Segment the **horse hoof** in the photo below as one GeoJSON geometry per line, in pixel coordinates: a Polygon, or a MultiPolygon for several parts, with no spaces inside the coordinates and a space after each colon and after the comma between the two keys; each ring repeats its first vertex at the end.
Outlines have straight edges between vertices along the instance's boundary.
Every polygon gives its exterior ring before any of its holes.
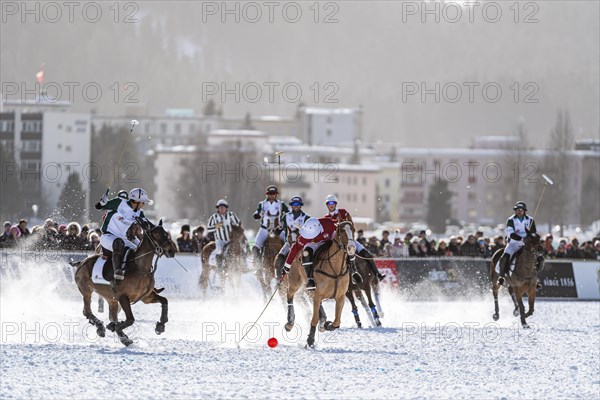
{"type": "Polygon", "coordinates": [[[524,329],[530,329],[530,326],[527,324],[523,324],[522,327],[524,329]]]}
{"type": "Polygon", "coordinates": [[[498,313],[494,313],[492,317],[494,321],[498,321],[499,319],[499,315],[498,313]]]}
{"type": "Polygon", "coordinates": [[[115,327],[115,322],[111,322],[106,326],[106,330],[107,329],[112,332],[115,332],[116,326],[115,327]]]}
{"type": "Polygon", "coordinates": [[[358,328],[362,328],[362,323],[358,322],[357,325],[358,328]]]}
{"type": "Polygon", "coordinates": [[[378,327],[382,326],[382,325],[379,319],[376,319],[376,326],[378,327]]]}
{"type": "Polygon", "coordinates": [[[309,336],[307,340],[307,346],[311,348],[314,348],[314,344],[315,340],[314,337],[309,336]]]}
{"type": "Polygon", "coordinates": [[[129,345],[133,344],[133,341],[127,337],[123,337],[121,338],[120,339],[121,343],[126,346],[131,346],[129,345]]]}
{"type": "Polygon", "coordinates": [[[159,322],[156,323],[155,332],[158,336],[159,335],[165,332],[165,325],[159,322]]]}
{"type": "Polygon", "coordinates": [[[333,331],[339,328],[340,327],[335,327],[331,321],[327,321],[324,325],[324,329],[328,331],[333,331]]]}
{"type": "Polygon", "coordinates": [[[294,323],[286,323],[284,327],[287,332],[290,332],[292,329],[294,325],[294,323]]]}
{"type": "Polygon", "coordinates": [[[518,308],[516,309],[514,309],[513,312],[513,316],[518,317],[520,314],[520,312],[518,308]]]}
{"type": "Polygon", "coordinates": [[[104,326],[99,326],[97,329],[97,335],[102,338],[106,336],[105,335],[106,331],[104,326]]]}

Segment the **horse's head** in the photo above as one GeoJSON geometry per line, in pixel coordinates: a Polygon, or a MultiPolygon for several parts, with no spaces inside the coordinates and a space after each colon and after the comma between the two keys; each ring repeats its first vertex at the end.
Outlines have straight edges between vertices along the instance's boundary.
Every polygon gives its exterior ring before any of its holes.
{"type": "Polygon", "coordinates": [[[541,237],[535,232],[530,232],[527,228],[526,231],[526,235],[524,239],[523,240],[524,244],[524,248],[527,250],[533,250],[531,249],[541,250],[542,244],[541,237]]]}
{"type": "Polygon", "coordinates": [[[356,245],[353,240],[354,234],[354,227],[351,221],[342,221],[337,225],[336,234],[336,239],[340,248],[344,249],[347,254],[351,256],[355,254],[356,250],[356,245]]]}
{"type": "Polygon", "coordinates": [[[154,225],[149,221],[138,218],[137,221],[144,231],[144,235],[149,241],[153,248],[155,253],[160,256],[164,254],[168,258],[173,258],[177,250],[177,246],[173,241],[170,234],[162,227],[162,219],[160,220],[158,225],[154,225]]]}

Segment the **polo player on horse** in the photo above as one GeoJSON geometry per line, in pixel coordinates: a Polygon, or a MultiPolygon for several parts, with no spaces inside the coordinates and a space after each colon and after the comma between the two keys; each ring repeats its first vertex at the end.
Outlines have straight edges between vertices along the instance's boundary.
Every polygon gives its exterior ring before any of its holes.
{"type": "MultiPolygon", "coordinates": [[[[522,201],[518,201],[514,206],[515,213],[506,221],[506,234],[508,243],[499,262],[499,275],[498,284],[503,286],[505,276],[509,272],[511,261],[515,255],[524,245],[523,240],[528,232],[533,233],[537,233],[535,222],[533,218],[526,214],[527,208],[526,204],[522,201]]],[[[538,258],[538,264],[536,268],[538,272],[541,268],[540,264],[543,263],[543,258],[538,258]]],[[[538,288],[542,286],[538,282],[538,288]]]]}
{"type": "Polygon", "coordinates": [[[112,253],[112,258],[115,280],[123,280],[125,272],[125,257],[127,252],[135,250],[139,244],[139,239],[133,238],[131,242],[126,236],[131,226],[135,223],[137,218],[146,219],[142,210],[145,204],[151,204],[152,202],[148,197],[146,191],[140,188],[136,188],[131,190],[127,199],[119,196],[110,200],[108,198],[108,191],[103,195],[98,203],[100,210],[105,210],[101,231],[100,244],[102,248],[112,253]]]}
{"type": "Polygon", "coordinates": [[[281,271],[286,258],[289,253],[292,246],[298,237],[300,228],[304,225],[305,221],[311,217],[302,211],[303,201],[300,196],[293,196],[289,203],[292,209],[291,211],[287,212],[282,220],[283,224],[283,230],[286,239],[284,245],[281,249],[276,258],[275,265],[275,269],[278,275],[281,271]]]}
{"type": "Polygon", "coordinates": [[[209,264],[216,265],[222,269],[223,264],[223,253],[225,248],[229,243],[231,239],[231,234],[232,226],[239,226],[241,222],[235,213],[229,210],[229,205],[225,199],[219,199],[216,204],[217,212],[212,215],[209,219],[207,229],[208,238],[215,241],[215,249],[211,254],[209,258],[209,264]]]}
{"type": "Polygon", "coordinates": [[[304,250],[302,261],[308,280],[306,290],[315,290],[315,282],[312,275],[313,269],[314,255],[317,249],[327,241],[334,239],[337,226],[330,218],[324,218],[318,219],[311,216],[299,230],[299,234],[295,242],[291,248],[288,254],[283,267],[283,273],[286,274],[290,271],[292,263],[299,252],[304,250]]]}
{"type": "Polygon", "coordinates": [[[278,194],[278,188],[274,185],[269,185],[266,191],[266,199],[259,202],[256,210],[253,215],[254,220],[260,220],[261,225],[256,237],[255,243],[252,249],[254,258],[254,265],[257,266],[261,256],[261,252],[269,235],[270,224],[274,224],[273,228],[280,237],[282,242],[285,242],[285,238],[282,223],[283,216],[289,211],[286,204],[277,198],[278,194]]]}

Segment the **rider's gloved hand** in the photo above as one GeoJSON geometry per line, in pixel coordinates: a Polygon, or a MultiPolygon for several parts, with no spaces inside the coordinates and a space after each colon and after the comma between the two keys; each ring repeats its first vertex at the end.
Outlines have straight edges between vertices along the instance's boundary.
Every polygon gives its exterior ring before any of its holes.
{"type": "Polygon", "coordinates": [[[290,264],[286,262],[283,266],[282,271],[283,269],[283,274],[285,274],[289,273],[289,272],[291,268],[291,264],[290,264]]]}
{"type": "Polygon", "coordinates": [[[257,220],[261,219],[261,216],[259,212],[258,211],[254,213],[253,216],[254,219],[257,220]]]}
{"type": "Polygon", "coordinates": [[[108,203],[109,199],[108,197],[109,189],[107,189],[104,195],[100,198],[99,202],[101,206],[105,206],[108,203]]]}
{"type": "Polygon", "coordinates": [[[515,233],[512,233],[510,236],[511,239],[518,241],[519,241],[523,238],[521,236],[515,233]]]}

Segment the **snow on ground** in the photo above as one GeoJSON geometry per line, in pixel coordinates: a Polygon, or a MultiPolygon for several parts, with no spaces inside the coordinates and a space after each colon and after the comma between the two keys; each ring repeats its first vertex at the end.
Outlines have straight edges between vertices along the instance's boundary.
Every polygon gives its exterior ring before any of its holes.
{"type": "MultiPolygon", "coordinates": [[[[600,302],[538,301],[535,314],[529,319],[532,329],[528,331],[519,328],[509,298],[504,294],[501,301],[501,320],[492,322],[493,297],[459,300],[439,299],[429,302],[416,302],[401,298],[390,288],[382,293],[383,327],[371,328],[363,309],[360,316],[367,328],[356,329],[348,304],[344,310],[341,330],[318,335],[316,350],[304,349],[309,319],[297,303],[297,328],[288,333],[282,328],[286,320],[284,304],[277,296],[259,322],[238,348],[236,344],[262,310],[263,302],[253,275],[245,275],[242,290],[245,296],[212,295],[207,299],[177,297],[164,293],[170,299],[169,318],[165,333],[158,337],[153,331],[160,314],[160,305],[133,305],[136,323],[126,331],[136,343],[125,349],[110,331],[102,340],[81,314],[82,304],[74,284],[65,286],[64,280],[50,278],[44,265],[19,277],[2,281],[0,297],[1,334],[0,359],[0,398],[186,398],[461,398],[600,398],[600,302]],[[280,344],[272,350],[266,343],[269,337],[276,337],[280,344]]],[[[333,316],[333,302],[325,304],[329,317],[333,316]]],[[[107,313],[97,314],[94,301],[94,313],[106,322],[107,313]]]]}

